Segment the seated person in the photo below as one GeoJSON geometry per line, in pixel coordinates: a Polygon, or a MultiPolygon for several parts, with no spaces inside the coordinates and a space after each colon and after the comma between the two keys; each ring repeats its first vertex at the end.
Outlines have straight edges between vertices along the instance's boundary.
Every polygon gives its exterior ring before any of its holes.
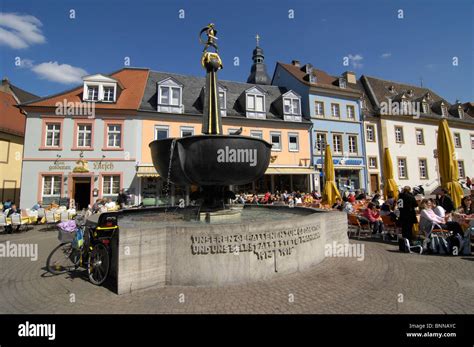
{"type": "Polygon", "coordinates": [[[32,208],[31,209],[32,211],[36,211],[40,209],[41,207],[41,203],[43,202],[39,201],[35,204],[34,204],[32,208]]]}
{"type": "MultiPolygon", "coordinates": [[[[9,210],[5,217],[10,219],[13,214],[19,214],[19,215],[21,219],[21,210],[18,208],[17,208],[16,204],[13,204],[9,210]]],[[[10,233],[10,235],[13,231],[13,229],[12,225],[6,225],[5,228],[6,233],[10,233]]],[[[16,231],[18,231],[20,227],[19,224],[16,228],[16,231]]]]}
{"type": "Polygon", "coordinates": [[[369,223],[372,227],[373,229],[372,233],[373,235],[378,234],[376,233],[381,234],[383,231],[383,223],[380,219],[380,215],[375,204],[371,202],[368,205],[366,210],[364,211],[363,216],[368,219],[369,223]]]}
{"type": "Polygon", "coordinates": [[[332,205],[332,209],[336,209],[340,211],[344,210],[343,209],[343,203],[341,198],[337,198],[335,203],[332,205]]]}
{"type": "Polygon", "coordinates": [[[112,209],[116,208],[117,205],[116,205],[115,201],[113,201],[109,198],[107,199],[106,200],[105,207],[108,209],[112,209]]]}
{"type": "Polygon", "coordinates": [[[348,196],[347,201],[351,203],[351,204],[354,203],[355,203],[356,199],[355,194],[352,192],[350,192],[348,196]]]}

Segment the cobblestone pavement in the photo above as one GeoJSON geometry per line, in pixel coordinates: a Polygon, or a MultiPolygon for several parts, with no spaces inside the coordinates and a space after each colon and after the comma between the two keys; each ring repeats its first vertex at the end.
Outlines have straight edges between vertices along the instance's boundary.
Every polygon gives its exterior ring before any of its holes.
{"type": "Polygon", "coordinates": [[[43,227],[36,227],[30,231],[11,235],[0,234],[0,242],[29,243],[38,244],[39,255],[37,262],[24,258],[0,258],[0,313],[348,313],[386,313],[390,314],[403,313],[474,313],[474,257],[458,257],[406,254],[398,253],[398,245],[369,241],[360,241],[365,247],[365,260],[359,261],[355,258],[328,258],[322,263],[304,272],[288,275],[264,282],[223,287],[176,287],[156,288],[119,296],[105,287],[94,286],[82,275],[72,277],[68,275],[52,276],[45,271],[46,257],[57,244],[56,231],[45,231],[43,227]]]}

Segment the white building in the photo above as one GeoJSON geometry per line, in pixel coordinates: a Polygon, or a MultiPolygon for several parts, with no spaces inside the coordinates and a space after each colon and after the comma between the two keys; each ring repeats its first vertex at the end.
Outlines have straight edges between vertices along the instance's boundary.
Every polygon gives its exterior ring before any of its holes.
{"type": "Polygon", "coordinates": [[[412,186],[423,185],[425,194],[429,194],[440,185],[436,156],[437,138],[437,132],[439,121],[442,117],[446,118],[450,127],[455,145],[455,155],[458,162],[458,168],[461,181],[474,175],[474,115],[469,104],[463,104],[459,102],[451,104],[427,88],[422,88],[366,76],[361,76],[361,82],[365,90],[365,95],[362,107],[364,118],[364,124],[370,192],[378,191],[383,180],[383,149],[388,147],[391,153],[395,174],[395,179],[400,186],[412,186]]]}

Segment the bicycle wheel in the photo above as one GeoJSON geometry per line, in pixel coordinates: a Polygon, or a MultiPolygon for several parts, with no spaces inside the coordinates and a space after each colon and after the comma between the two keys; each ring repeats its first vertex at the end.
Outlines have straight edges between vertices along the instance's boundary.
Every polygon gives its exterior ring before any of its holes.
{"type": "Polygon", "coordinates": [[[106,279],[108,275],[110,264],[109,258],[109,254],[106,247],[101,243],[97,243],[90,252],[88,260],[88,270],[89,278],[92,283],[96,285],[101,285],[106,279]]]}
{"type": "Polygon", "coordinates": [[[49,272],[53,274],[61,274],[73,270],[77,268],[80,260],[80,251],[73,248],[71,243],[62,243],[55,248],[50,254],[47,259],[46,265],[49,272]]]}

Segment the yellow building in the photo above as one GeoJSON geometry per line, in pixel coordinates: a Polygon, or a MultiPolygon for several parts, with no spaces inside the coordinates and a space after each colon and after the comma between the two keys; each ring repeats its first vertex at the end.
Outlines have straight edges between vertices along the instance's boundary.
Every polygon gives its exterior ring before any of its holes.
{"type": "Polygon", "coordinates": [[[38,98],[37,96],[27,92],[9,83],[8,79],[4,78],[0,87],[0,203],[9,200],[19,205],[21,182],[21,175],[23,152],[25,125],[25,116],[16,105],[38,98]]]}

